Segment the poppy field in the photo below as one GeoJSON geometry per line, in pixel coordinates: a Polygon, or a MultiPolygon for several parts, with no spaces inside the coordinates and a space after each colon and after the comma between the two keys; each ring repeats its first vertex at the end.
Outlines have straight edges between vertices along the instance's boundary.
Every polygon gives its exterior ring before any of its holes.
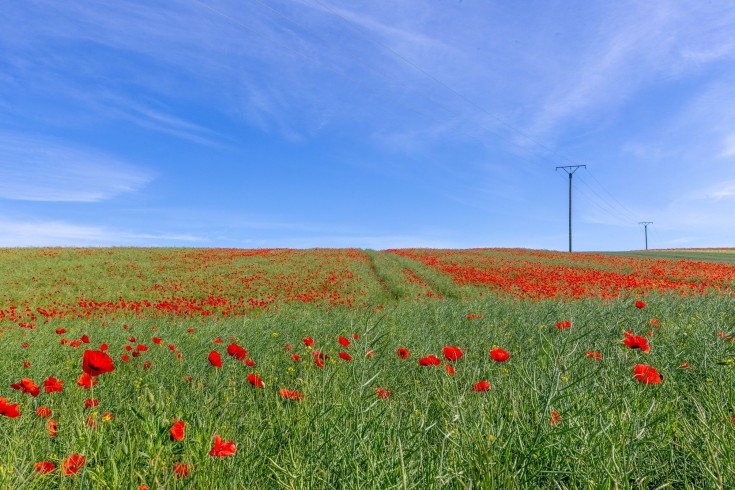
{"type": "Polygon", "coordinates": [[[735,264],[722,262],[507,249],[440,250],[276,249],[36,249],[0,249],[2,280],[0,322],[0,488],[732,488],[735,484],[735,264]]]}

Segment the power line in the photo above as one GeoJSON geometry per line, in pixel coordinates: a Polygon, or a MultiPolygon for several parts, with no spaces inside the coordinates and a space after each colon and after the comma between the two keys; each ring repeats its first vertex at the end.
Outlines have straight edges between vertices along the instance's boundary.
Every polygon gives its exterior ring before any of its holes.
{"type": "Polygon", "coordinates": [[[619,201],[610,191],[608,191],[606,187],[597,179],[595,177],[588,169],[587,172],[590,176],[600,187],[605,193],[609,195],[612,200],[622,209],[631,216],[634,217],[635,213],[633,212],[619,201]]]}
{"type": "Polygon", "coordinates": [[[636,222],[639,219],[624,208],[615,205],[614,201],[608,199],[595,189],[585,178],[589,172],[579,174],[580,183],[588,189],[599,201],[604,203],[612,214],[622,221],[632,224],[636,222]]]}
{"type": "MultiPolygon", "coordinates": [[[[601,200],[596,196],[590,192],[591,188],[581,185],[576,188],[579,194],[587,200],[585,201],[595,208],[612,222],[608,224],[613,224],[617,226],[632,226],[630,221],[627,219],[622,217],[618,214],[605,201],[601,200]]],[[[565,180],[563,176],[559,177],[565,180]]],[[[581,180],[580,184],[584,183],[581,180]]]]}

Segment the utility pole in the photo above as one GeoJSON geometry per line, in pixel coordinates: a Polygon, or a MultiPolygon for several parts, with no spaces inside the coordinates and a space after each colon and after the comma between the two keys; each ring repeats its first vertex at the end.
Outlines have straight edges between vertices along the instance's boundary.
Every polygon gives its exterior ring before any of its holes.
{"type": "Polygon", "coordinates": [[[562,169],[568,173],[569,177],[569,238],[569,252],[572,252],[572,175],[581,167],[586,168],[586,165],[571,165],[567,166],[560,166],[556,167],[556,170],[562,169]]]}
{"type": "Polygon", "coordinates": [[[644,226],[645,240],[645,249],[648,250],[647,233],[647,226],[651,224],[653,224],[653,222],[639,222],[639,225],[643,225],[644,226]]]}

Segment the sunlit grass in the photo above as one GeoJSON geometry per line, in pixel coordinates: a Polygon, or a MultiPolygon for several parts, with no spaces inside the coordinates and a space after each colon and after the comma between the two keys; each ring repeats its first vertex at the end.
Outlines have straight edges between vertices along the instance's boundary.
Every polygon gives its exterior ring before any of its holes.
{"type": "Polygon", "coordinates": [[[501,487],[671,486],[705,488],[734,481],[733,436],[733,345],[716,334],[733,326],[733,299],[651,297],[644,310],[636,310],[631,300],[523,303],[491,300],[402,303],[378,312],[338,309],[326,313],[311,307],[287,307],[255,317],[217,322],[147,320],[116,321],[103,328],[94,323],[64,322],[69,339],[88,334],[94,347],[107,342],[117,370],[101,376],[92,391],[76,386],[83,350],[60,345],[53,322],[35,330],[17,329],[5,333],[2,346],[2,396],[22,404],[18,419],[0,418],[0,441],[7,450],[0,457],[1,487],[131,488],[137,485],[210,488],[244,487],[353,488],[368,486],[382,488],[501,487]],[[86,455],[88,461],[77,476],[36,475],[32,466],[39,461],[59,462],[74,452],[86,455]],[[65,391],[32,398],[6,387],[26,376],[40,384],[50,374],[64,380],[65,391]],[[464,352],[452,377],[441,367],[418,367],[418,357],[440,353],[445,345],[458,345],[464,352]],[[623,329],[643,334],[652,329],[650,355],[626,348],[621,342],[623,329]],[[633,379],[633,365],[640,363],[654,365],[665,378],[660,385],[644,385],[633,379]],[[208,456],[215,433],[237,444],[237,455],[223,459],[208,456]],[[118,359],[131,335],[151,349],[127,364],[118,359]],[[58,438],[48,438],[44,420],[33,414],[38,405],[48,406],[59,424],[58,438]],[[252,369],[225,354],[231,335],[257,364],[252,369]],[[301,338],[314,337],[315,348],[330,355],[323,369],[317,367],[301,338]],[[186,422],[186,438],[172,442],[168,432],[176,417],[186,422]],[[488,354],[497,345],[512,353],[509,362],[495,363],[488,354]],[[304,401],[284,400],[277,393],[281,387],[304,392],[304,401]],[[189,477],[177,479],[172,470],[175,462],[186,462],[191,469],[189,477]],[[206,361],[211,349],[221,352],[225,365],[217,370],[206,361]],[[245,381],[249,372],[259,373],[266,385],[261,390],[245,381]],[[471,392],[472,384],[485,378],[492,386],[487,393],[471,392]],[[355,332],[360,336],[348,349],[337,344],[338,334],[351,338],[355,332]],[[378,399],[375,389],[380,386],[392,391],[389,399],[378,399]],[[573,323],[570,329],[557,330],[553,324],[567,318],[573,323]],[[100,406],[84,410],[85,398],[98,398],[100,406]],[[589,349],[602,353],[601,363],[584,355],[589,349]],[[409,348],[409,360],[398,359],[397,347],[409,348]],[[337,358],[340,349],[353,354],[352,363],[337,358]],[[170,342],[183,354],[181,361],[166,346],[170,342]],[[90,415],[97,421],[97,430],[84,425],[90,415]],[[467,320],[469,311],[483,313],[481,319],[467,320]],[[100,419],[107,410],[115,416],[111,422],[100,419]],[[150,342],[154,335],[164,339],[161,347],[150,342]],[[660,321],[658,330],[648,326],[654,316],[660,321]],[[551,412],[557,411],[561,420],[552,425],[551,412]]]}

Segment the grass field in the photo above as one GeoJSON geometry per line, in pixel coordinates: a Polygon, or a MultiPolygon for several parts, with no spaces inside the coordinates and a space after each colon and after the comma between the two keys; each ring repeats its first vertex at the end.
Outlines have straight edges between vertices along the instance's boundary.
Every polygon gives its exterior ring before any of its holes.
{"type": "MultiPolygon", "coordinates": [[[[4,284],[0,312],[0,444],[0,488],[460,488],[732,488],[735,483],[735,302],[732,293],[735,265],[510,249],[366,251],[362,250],[4,249],[0,253],[4,284]],[[79,385],[85,351],[102,352],[103,343],[114,367],[87,389],[79,385]],[[63,381],[62,391],[45,391],[50,376],[63,381]],[[499,347],[511,356],[501,363],[490,353],[499,347]]],[[[87,370],[107,364],[98,358],[86,363],[87,370]]]]}
{"type": "Polygon", "coordinates": [[[731,264],[735,264],[735,249],[730,248],[726,249],[673,249],[621,252],[607,253],[611,255],[617,255],[641,258],[646,258],[695,261],[710,262],[717,262],[731,264]]]}

